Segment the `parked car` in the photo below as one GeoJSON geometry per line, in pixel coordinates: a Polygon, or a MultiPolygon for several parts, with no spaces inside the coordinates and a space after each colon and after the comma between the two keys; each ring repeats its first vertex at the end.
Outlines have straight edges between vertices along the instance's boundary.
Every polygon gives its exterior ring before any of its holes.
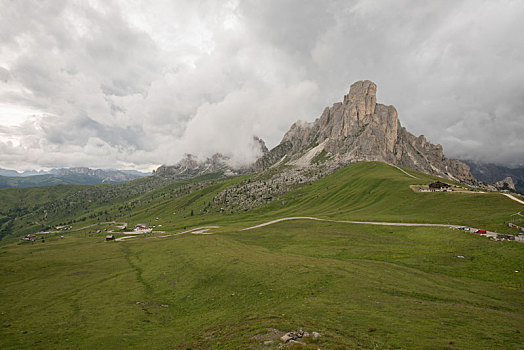
{"type": "Polygon", "coordinates": [[[480,230],[476,230],[475,233],[484,234],[488,233],[487,232],[487,231],[483,229],[478,229],[480,230]]]}

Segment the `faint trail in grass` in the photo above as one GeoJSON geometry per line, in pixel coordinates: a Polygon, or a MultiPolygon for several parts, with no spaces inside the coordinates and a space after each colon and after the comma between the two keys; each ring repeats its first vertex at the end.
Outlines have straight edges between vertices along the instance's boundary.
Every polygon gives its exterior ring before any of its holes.
{"type": "MultiPolygon", "coordinates": [[[[135,270],[136,274],[136,278],[139,283],[143,285],[145,292],[146,295],[151,295],[153,292],[153,288],[150,284],[145,281],[142,275],[143,273],[143,269],[139,266],[131,261],[133,256],[128,245],[121,245],[121,249],[124,254],[124,257],[133,270],[135,270]]],[[[134,257],[137,258],[138,260],[138,257],[134,257]]]]}
{"type": "Polygon", "coordinates": [[[395,165],[387,163],[390,165],[396,168],[408,176],[413,178],[417,178],[417,177],[413,175],[408,173],[399,167],[395,165]]]}

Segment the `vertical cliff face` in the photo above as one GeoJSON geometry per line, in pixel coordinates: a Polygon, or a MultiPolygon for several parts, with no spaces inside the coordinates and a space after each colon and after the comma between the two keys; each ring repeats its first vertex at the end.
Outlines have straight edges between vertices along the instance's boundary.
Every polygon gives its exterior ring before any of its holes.
{"type": "Polygon", "coordinates": [[[298,122],[292,125],[280,144],[257,161],[255,168],[259,170],[285,160],[288,164],[303,167],[311,165],[316,156],[322,153],[322,157],[329,166],[342,166],[356,161],[371,160],[381,161],[461,181],[473,181],[474,179],[469,171],[469,167],[460,161],[446,158],[443,153],[442,146],[429,143],[423,135],[416,137],[401,126],[396,108],[376,103],[377,84],[367,80],[355,82],[351,85],[349,93],[345,95],[343,101],[326,108],[318,119],[310,123],[298,122]]]}

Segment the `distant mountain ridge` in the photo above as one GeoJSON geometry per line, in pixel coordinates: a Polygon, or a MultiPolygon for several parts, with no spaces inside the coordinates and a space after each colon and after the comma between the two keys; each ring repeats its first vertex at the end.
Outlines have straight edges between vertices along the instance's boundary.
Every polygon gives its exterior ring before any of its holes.
{"type": "Polygon", "coordinates": [[[320,162],[332,167],[340,167],[356,161],[380,161],[451,179],[471,182],[475,181],[467,165],[455,159],[449,159],[445,156],[441,145],[434,145],[427,141],[423,135],[417,137],[407,131],[400,123],[396,109],[376,102],[376,84],[366,79],[366,81],[358,81],[351,85],[350,90],[342,102],[335,103],[332,107],[326,107],[321,116],[312,123],[296,122],[284,136],[280,144],[275,147],[256,162],[255,169],[261,170],[279,163],[303,167],[307,167],[320,162]]]}
{"type": "Polygon", "coordinates": [[[53,174],[57,173],[58,169],[52,169],[48,171],[42,170],[26,170],[22,172],[19,172],[15,170],[4,169],[0,168],[0,176],[21,177],[33,176],[38,175],[46,175],[53,174]]]}
{"type": "Polygon", "coordinates": [[[168,178],[174,181],[183,180],[207,174],[216,173],[222,173],[227,176],[235,175],[247,172],[249,168],[236,168],[229,164],[229,158],[221,154],[217,153],[211,157],[209,157],[204,160],[200,160],[195,155],[187,154],[179,162],[174,165],[163,165],[153,171],[153,176],[157,177],[168,178]]]}
{"type": "Polygon", "coordinates": [[[473,175],[479,180],[488,184],[494,184],[507,178],[511,178],[516,190],[524,194],[524,168],[522,167],[511,168],[489,163],[485,163],[469,160],[463,160],[470,168],[473,175]]]}
{"type": "Polygon", "coordinates": [[[17,188],[24,187],[52,186],[62,184],[71,184],[86,185],[106,183],[112,184],[131,181],[147,175],[146,173],[141,173],[133,171],[108,170],[96,169],[92,169],[85,167],[75,167],[77,168],[59,169],[53,169],[49,172],[43,171],[26,171],[22,173],[12,170],[0,169],[0,188],[13,187],[17,188]],[[39,175],[26,175],[29,173],[36,173],[39,175]],[[8,174],[14,174],[11,176],[8,174]]]}
{"type": "MultiPolygon", "coordinates": [[[[153,176],[167,178],[176,181],[182,180],[213,173],[221,173],[226,176],[230,176],[244,174],[252,170],[252,165],[247,165],[239,166],[233,163],[229,157],[219,153],[217,153],[212,156],[202,160],[196,156],[191,154],[185,154],[183,158],[177,163],[173,165],[162,165],[153,172],[153,176]]],[[[263,140],[254,135],[251,147],[261,156],[267,153],[268,150],[263,140]]]]}

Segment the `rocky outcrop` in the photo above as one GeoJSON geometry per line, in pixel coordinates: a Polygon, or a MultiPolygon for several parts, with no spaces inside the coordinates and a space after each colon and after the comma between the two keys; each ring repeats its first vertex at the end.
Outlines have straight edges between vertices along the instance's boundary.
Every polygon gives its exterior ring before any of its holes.
{"type": "Polygon", "coordinates": [[[257,136],[253,136],[253,141],[260,155],[263,155],[269,152],[269,151],[265,143],[262,139],[257,136]]]}
{"type": "MultiPolygon", "coordinates": [[[[226,176],[230,176],[248,173],[251,169],[250,165],[244,165],[233,162],[231,158],[220,153],[217,153],[212,156],[200,161],[197,156],[190,154],[186,154],[179,162],[174,165],[162,165],[157,169],[152,172],[155,177],[160,177],[174,181],[178,181],[208,174],[220,173],[226,176]]],[[[255,153],[262,157],[269,152],[263,140],[254,135],[250,146],[255,153]]]]}
{"type": "Polygon", "coordinates": [[[310,123],[298,122],[292,125],[290,129],[284,136],[281,143],[258,160],[253,167],[257,170],[262,170],[280,162],[301,167],[307,167],[320,161],[333,168],[343,166],[356,161],[380,161],[452,179],[473,182],[474,180],[467,165],[457,160],[445,158],[441,145],[434,145],[427,141],[423,135],[417,137],[407,131],[400,123],[396,108],[376,103],[376,84],[367,80],[357,82],[351,85],[349,93],[345,95],[343,101],[326,108],[318,119],[310,123]]]}
{"type": "Polygon", "coordinates": [[[510,177],[506,177],[506,178],[495,183],[494,184],[495,187],[499,189],[506,189],[516,190],[515,185],[512,178],[510,177]]]}

